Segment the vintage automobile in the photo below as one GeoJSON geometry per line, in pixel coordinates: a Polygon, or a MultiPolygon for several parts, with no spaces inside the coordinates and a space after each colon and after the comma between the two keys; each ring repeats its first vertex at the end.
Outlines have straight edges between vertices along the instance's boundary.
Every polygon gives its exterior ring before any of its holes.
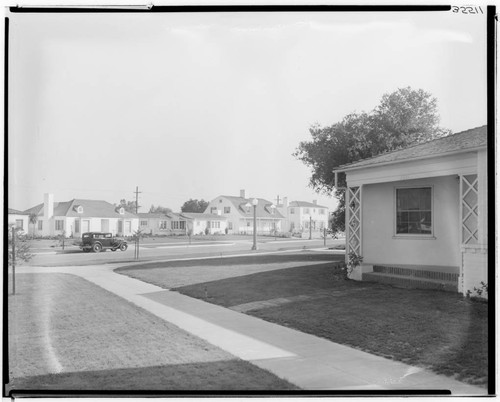
{"type": "Polygon", "coordinates": [[[108,249],[111,249],[111,251],[115,251],[119,249],[123,251],[127,250],[128,245],[126,241],[119,238],[113,237],[112,233],[92,232],[82,233],[82,243],[81,247],[84,252],[91,252],[89,251],[98,252],[108,249]]]}

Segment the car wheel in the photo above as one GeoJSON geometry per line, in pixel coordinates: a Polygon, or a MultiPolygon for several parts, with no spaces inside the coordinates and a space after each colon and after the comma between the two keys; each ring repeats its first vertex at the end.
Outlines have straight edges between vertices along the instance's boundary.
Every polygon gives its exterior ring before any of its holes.
{"type": "Polygon", "coordinates": [[[98,243],[96,243],[95,245],[94,243],[92,250],[93,248],[93,251],[97,253],[101,251],[102,249],[102,245],[98,243]]]}
{"type": "Polygon", "coordinates": [[[126,251],[128,247],[127,244],[123,244],[120,246],[120,250],[122,251],[126,251]]]}

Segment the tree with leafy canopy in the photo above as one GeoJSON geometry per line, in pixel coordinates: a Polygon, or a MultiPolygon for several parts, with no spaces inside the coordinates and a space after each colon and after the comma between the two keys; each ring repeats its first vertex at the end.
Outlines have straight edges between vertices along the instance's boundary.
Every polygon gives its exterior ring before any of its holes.
{"type": "Polygon", "coordinates": [[[28,217],[29,224],[33,226],[32,237],[33,239],[35,234],[36,229],[36,225],[38,221],[38,216],[37,214],[32,212],[32,213],[29,214],[29,219],[28,217]]]}
{"type": "Polygon", "coordinates": [[[149,212],[150,213],[158,213],[167,214],[172,212],[172,209],[165,207],[163,207],[159,205],[155,207],[154,205],[151,205],[149,212]]]}
{"type": "Polygon", "coordinates": [[[189,199],[188,201],[184,202],[184,203],[181,207],[181,212],[202,213],[205,211],[209,204],[207,201],[195,199],[189,199]]]}
{"type": "Polygon", "coordinates": [[[333,170],[339,166],[375,156],[382,153],[395,150],[451,134],[450,130],[444,129],[439,126],[439,116],[437,106],[437,100],[429,93],[421,89],[415,90],[409,87],[399,89],[389,94],[383,95],[379,105],[370,113],[352,113],[344,117],[341,121],[330,126],[324,127],[316,124],[309,128],[312,139],[308,141],[302,141],[292,155],[312,169],[312,174],[310,178],[309,185],[319,193],[327,195],[335,195],[339,200],[339,205],[337,209],[332,215],[332,227],[334,231],[345,231],[345,189],[334,188],[335,180],[333,170]]]}
{"type": "MultiPolygon", "coordinates": [[[[125,211],[135,214],[136,212],[136,201],[126,201],[125,199],[121,199],[119,204],[118,207],[122,207],[126,210],[125,211]]],[[[141,208],[140,204],[137,209],[141,208]]]]}

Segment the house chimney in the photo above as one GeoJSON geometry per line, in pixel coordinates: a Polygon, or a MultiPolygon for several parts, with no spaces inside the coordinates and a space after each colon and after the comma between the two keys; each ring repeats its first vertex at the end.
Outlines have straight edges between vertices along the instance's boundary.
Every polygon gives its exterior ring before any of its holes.
{"type": "Polygon", "coordinates": [[[289,198],[285,197],[283,199],[283,207],[286,208],[288,207],[288,199],[289,198]]]}
{"type": "Polygon", "coordinates": [[[317,205],[317,200],[313,200],[313,204],[316,205],[317,205]]]}
{"type": "Polygon", "coordinates": [[[246,198],[246,194],[245,189],[241,189],[240,192],[240,197],[242,198],[246,198]]]}
{"type": "Polygon", "coordinates": [[[44,204],[43,209],[44,207],[44,213],[43,215],[45,219],[49,219],[53,217],[54,211],[54,198],[53,194],[48,193],[44,193],[44,204]]]}

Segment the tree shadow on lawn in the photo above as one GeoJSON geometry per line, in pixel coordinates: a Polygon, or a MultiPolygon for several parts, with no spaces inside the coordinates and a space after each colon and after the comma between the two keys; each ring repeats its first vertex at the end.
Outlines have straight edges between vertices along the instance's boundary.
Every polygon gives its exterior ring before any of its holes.
{"type": "Polygon", "coordinates": [[[6,386],[6,395],[12,392],[16,394],[31,390],[48,391],[55,390],[70,391],[75,394],[87,391],[143,391],[164,393],[169,391],[238,390],[298,390],[299,388],[267,371],[259,368],[245,361],[235,359],[231,360],[135,368],[128,368],[108,370],[86,371],[33,376],[13,379],[11,383],[6,386]]]}
{"type": "Polygon", "coordinates": [[[241,256],[217,258],[212,258],[176,261],[145,263],[117,268],[114,272],[122,272],[130,270],[161,268],[193,267],[206,266],[206,267],[215,266],[219,267],[224,266],[229,266],[242,264],[247,265],[259,265],[271,263],[309,262],[325,262],[340,261],[345,259],[345,255],[339,255],[315,252],[314,254],[309,252],[302,252],[300,253],[295,253],[263,255],[241,256]]]}
{"type": "Polygon", "coordinates": [[[247,314],[369,352],[374,354],[432,370],[472,384],[486,386],[488,374],[488,304],[469,301],[457,293],[428,290],[394,288],[388,285],[339,279],[342,273],[334,269],[331,263],[305,267],[289,268],[182,287],[175,290],[181,293],[227,307],[254,302],[300,295],[317,294],[320,290],[320,296],[279,305],[251,310],[247,314]]]}

